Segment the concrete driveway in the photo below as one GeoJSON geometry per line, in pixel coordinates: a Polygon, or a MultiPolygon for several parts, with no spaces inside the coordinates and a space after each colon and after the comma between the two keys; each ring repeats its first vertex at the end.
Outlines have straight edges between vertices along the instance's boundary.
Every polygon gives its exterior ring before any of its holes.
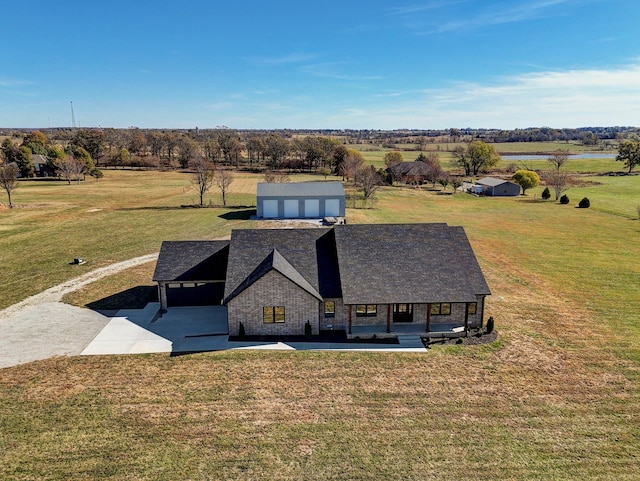
{"type": "Polygon", "coordinates": [[[110,320],[80,354],[85,355],[122,354],[157,353],[161,352],[178,353],[221,350],[227,348],[227,309],[222,306],[190,307],[172,307],[161,317],[157,316],[159,303],[150,303],[142,310],[121,310],[110,320]]]}

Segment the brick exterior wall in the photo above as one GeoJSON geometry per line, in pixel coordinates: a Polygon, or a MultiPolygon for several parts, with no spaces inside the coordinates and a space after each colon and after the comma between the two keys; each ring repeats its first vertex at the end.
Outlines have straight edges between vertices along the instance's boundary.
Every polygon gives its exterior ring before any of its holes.
{"type": "Polygon", "coordinates": [[[319,334],[319,321],[320,311],[323,307],[320,301],[275,270],[272,270],[265,275],[230,301],[227,305],[228,311],[229,334],[236,337],[239,333],[239,323],[243,323],[246,335],[303,335],[306,321],[310,321],[313,334],[319,334]],[[263,323],[263,310],[264,306],[285,306],[285,323],[263,323]]]}

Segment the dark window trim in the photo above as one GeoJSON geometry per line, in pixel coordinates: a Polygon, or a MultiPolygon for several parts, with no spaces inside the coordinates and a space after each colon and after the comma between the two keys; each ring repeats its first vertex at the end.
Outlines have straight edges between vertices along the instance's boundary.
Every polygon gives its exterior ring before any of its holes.
{"type": "Polygon", "coordinates": [[[356,317],[377,317],[377,305],[373,304],[357,304],[356,307],[356,317]]]}
{"type": "Polygon", "coordinates": [[[477,313],[477,302],[467,303],[467,311],[468,315],[476,315],[477,313]],[[473,310],[472,308],[473,306],[473,310]]]}
{"type": "Polygon", "coordinates": [[[431,315],[451,315],[451,303],[432,303],[431,306],[431,315]],[[448,306],[448,312],[443,313],[443,306],[448,306]]]}
{"type": "Polygon", "coordinates": [[[324,301],[324,317],[327,318],[334,318],[335,316],[335,301],[324,301]],[[328,309],[329,305],[331,306],[331,309],[328,309]]]}
{"type": "Polygon", "coordinates": [[[285,322],[285,306],[263,306],[263,324],[281,323],[285,322]],[[277,312],[277,310],[281,310],[281,312],[277,312]]]}

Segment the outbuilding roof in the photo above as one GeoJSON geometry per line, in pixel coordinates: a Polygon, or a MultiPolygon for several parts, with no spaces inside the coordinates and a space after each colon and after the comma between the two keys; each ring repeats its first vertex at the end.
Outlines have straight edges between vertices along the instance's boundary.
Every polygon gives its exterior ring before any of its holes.
{"type": "Polygon", "coordinates": [[[314,196],[338,196],[345,197],[345,192],[341,182],[328,181],[330,182],[306,182],[284,183],[257,183],[257,197],[291,197],[314,196]]]}
{"type": "Polygon", "coordinates": [[[486,177],[476,181],[476,184],[494,187],[507,183],[516,185],[515,184],[506,180],[500,179],[498,178],[486,177]]]}

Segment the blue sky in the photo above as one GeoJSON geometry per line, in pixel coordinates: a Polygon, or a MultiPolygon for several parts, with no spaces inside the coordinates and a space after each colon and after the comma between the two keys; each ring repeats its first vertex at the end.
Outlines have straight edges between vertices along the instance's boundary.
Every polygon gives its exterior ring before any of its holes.
{"type": "Polygon", "coordinates": [[[86,127],[209,128],[224,125],[234,128],[366,128],[376,129],[473,127],[502,128],[640,125],[640,3],[636,0],[504,0],[348,1],[163,1],[112,0],[108,2],[59,0],[14,2],[4,5],[0,41],[0,127],[54,127],[71,125],[70,101],[74,108],[77,125],[86,127]]]}

